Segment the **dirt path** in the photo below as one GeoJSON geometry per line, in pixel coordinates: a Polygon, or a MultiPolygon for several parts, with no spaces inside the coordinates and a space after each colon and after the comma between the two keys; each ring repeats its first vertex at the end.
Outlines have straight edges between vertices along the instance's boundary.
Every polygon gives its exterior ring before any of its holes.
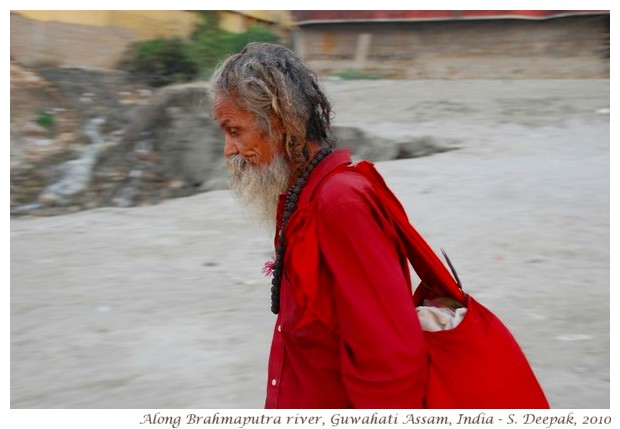
{"type": "MultiPolygon", "coordinates": [[[[609,81],[495,81],[347,82],[329,81],[326,86],[335,104],[337,124],[350,124],[396,140],[422,136],[457,139],[462,149],[429,157],[380,163],[379,168],[409,211],[412,220],[434,248],[446,247],[468,290],[504,318],[524,348],[554,408],[606,408],[610,407],[609,352],[609,206],[609,81]]],[[[259,408],[263,407],[267,355],[274,316],[269,312],[268,282],[260,273],[263,262],[271,257],[270,237],[246,219],[227,191],[217,191],[153,206],[128,209],[107,208],[57,217],[11,220],[11,408],[259,408]]]]}

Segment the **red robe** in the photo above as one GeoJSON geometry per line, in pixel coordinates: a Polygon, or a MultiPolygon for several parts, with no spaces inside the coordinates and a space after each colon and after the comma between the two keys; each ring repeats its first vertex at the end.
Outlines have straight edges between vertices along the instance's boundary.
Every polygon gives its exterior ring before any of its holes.
{"type": "MultiPolygon", "coordinates": [[[[338,150],[326,157],[313,171],[299,198],[298,208],[289,221],[285,234],[287,246],[284,262],[284,274],[281,284],[280,311],[276,321],[269,362],[266,408],[422,408],[425,388],[428,376],[428,357],[419,321],[414,307],[407,258],[394,226],[365,176],[341,171],[326,178],[336,167],[352,162],[348,150],[338,150]]],[[[281,196],[278,218],[278,226],[281,221],[284,196],[281,196]]]]}

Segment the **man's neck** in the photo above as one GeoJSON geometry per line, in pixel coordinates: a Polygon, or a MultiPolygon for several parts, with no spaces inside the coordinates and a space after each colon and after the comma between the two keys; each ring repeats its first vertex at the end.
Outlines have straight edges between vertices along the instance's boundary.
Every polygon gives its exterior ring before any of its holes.
{"type": "MultiPolygon", "coordinates": [[[[306,149],[308,153],[308,162],[309,162],[313,159],[316,154],[322,147],[322,145],[320,141],[315,140],[311,140],[306,142],[306,149]]],[[[291,176],[289,179],[289,187],[293,185],[296,181],[298,177],[291,176]]],[[[292,171],[295,169],[291,169],[292,171]]],[[[304,167],[305,169],[305,164],[304,167]]]]}

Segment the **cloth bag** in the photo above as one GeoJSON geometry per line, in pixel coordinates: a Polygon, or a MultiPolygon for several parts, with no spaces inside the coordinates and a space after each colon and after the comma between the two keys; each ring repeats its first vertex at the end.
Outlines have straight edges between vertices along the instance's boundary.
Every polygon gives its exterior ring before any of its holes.
{"type": "MultiPolygon", "coordinates": [[[[413,295],[415,306],[421,306],[426,299],[448,298],[457,301],[468,310],[456,328],[432,332],[425,331],[424,335],[429,353],[430,371],[426,396],[425,407],[436,409],[537,409],[550,408],[547,399],[521,348],[507,327],[488,309],[462,290],[455,271],[453,276],[435,253],[410,223],[402,206],[370,162],[364,161],[346,168],[362,173],[372,184],[378,196],[392,215],[407,251],[409,261],[421,280],[413,295]]],[[[447,263],[453,268],[448,258],[447,263]]]]}

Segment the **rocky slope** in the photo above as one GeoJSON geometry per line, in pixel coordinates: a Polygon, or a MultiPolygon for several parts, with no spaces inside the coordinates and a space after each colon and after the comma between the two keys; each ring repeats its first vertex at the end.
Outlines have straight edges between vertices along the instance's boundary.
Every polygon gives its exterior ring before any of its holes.
{"type": "MultiPolygon", "coordinates": [[[[205,82],[169,86],[154,91],[136,77],[121,72],[64,68],[31,70],[11,63],[11,215],[56,215],[104,206],[128,207],[155,204],[167,198],[181,197],[226,187],[226,175],[221,145],[222,135],[211,117],[205,82]]],[[[457,139],[439,140],[427,137],[387,140],[367,133],[359,127],[344,124],[335,128],[339,146],[350,147],[355,157],[375,161],[422,156],[453,149],[458,145],[457,139]]]]}

